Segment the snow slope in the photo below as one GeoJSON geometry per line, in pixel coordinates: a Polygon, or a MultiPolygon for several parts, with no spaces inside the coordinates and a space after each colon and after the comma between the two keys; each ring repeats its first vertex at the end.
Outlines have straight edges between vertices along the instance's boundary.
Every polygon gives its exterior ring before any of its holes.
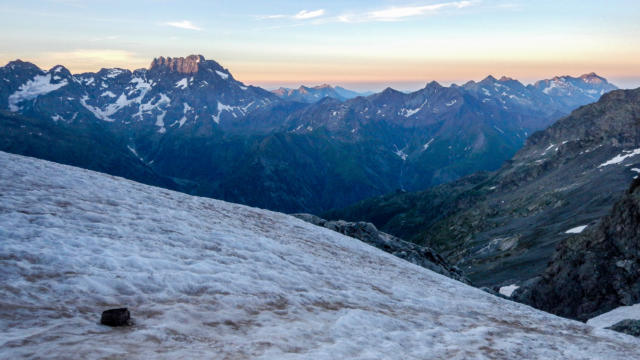
{"type": "Polygon", "coordinates": [[[324,359],[507,359],[528,358],[551,359],[624,359],[640,357],[639,339],[563,319],[491,295],[409,263],[355,240],[286,215],[164,190],[89,171],[0,152],[0,354],[0,358],[107,358],[324,359]],[[136,323],[133,327],[112,329],[98,324],[101,310],[119,306],[128,306],[136,323]]]}

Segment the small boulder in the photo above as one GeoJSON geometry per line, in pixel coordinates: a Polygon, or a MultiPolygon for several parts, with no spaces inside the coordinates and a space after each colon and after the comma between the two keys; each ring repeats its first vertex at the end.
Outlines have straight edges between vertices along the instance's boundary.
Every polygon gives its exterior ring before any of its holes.
{"type": "Polygon", "coordinates": [[[101,318],[101,324],[114,327],[121,326],[125,326],[130,325],[130,311],[126,308],[119,308],[117,309],[110,309],[103,312],[101,318]]]}
{"type": "Polygon", "coordinates": [[[607,328],[608,329],[623,333],[637,337],[640,337],[640,320],[627,319],[619,322],[607,328]]]}

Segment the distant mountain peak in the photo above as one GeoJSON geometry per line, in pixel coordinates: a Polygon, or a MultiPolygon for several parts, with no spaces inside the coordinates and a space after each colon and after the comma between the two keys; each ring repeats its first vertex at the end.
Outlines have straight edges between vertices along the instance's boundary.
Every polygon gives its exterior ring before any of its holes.
{"type": "Polygon", "coordinates": [[[443,86],[440,84],[436,81],[431,81],[424,87],[427,88],[440,88],[443,86]]]}
{"type": "Polygon", "coordinates": [[[401,92],[390,87],[388,87],[384,89],[381,94],[401,94],[401,92]]]}
{"type": "Polygon", "coordinates": [[[201,55],[190,55],[186,57],[159,57],[154,59],[151,64],[149,70],[155,70],[162,69],[183,74],[193,74],[199,72],[200,64],[205,62],[206,59],[201,55]]]}
{"type": "Polygon", "coordinates": [[[23,61],[19,59],[11,61],[7,63],[6,68],[14,69],[17,68],[33,70],[41,70],[38,66],[30,62],[23,61]]]}
{"type": "Polygon", "coordinates": [[[499,81],[492,75],[489,75],[480,82],[491,82],[491,83],[499,81]]]}
{"type": "Polygon", "coordinates": [[[598,75],[594,72],[589,73],[581,75],[579,78],[588,83],[597,84],[599,84],[607,81],[606,79],[598,75]]]}

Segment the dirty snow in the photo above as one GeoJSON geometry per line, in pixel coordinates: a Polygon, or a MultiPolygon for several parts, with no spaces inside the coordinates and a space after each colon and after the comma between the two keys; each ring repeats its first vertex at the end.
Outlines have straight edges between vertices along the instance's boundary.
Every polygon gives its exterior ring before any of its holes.
{"type": "Polygon", "coordinates": [[[621,163],[628,158],[633,157],[637,155],[640,155],[640,148],[632,150],[623,150],[623,152],[622,153],[617,155],[613,158],[599,165],[598,168],[621,163]]]}
{"type": "Polygon", "coordinates": [[[111,358],[326,359],[627,359],[640,357],[640,340],[547,314],[516,302],[507,301],[409,263],[356,240],[286,215],[152,187],[107,175],[0,152],[0,304],[0,358],[56,358],[64,354],[83,359],[111,358]],[[130,328],[113,329],[98,324],[100,313],[107,308],[128,306],[136,324],[130,328]]]}
{"type": "Polygon", "coordinates": [[[20,111],[19,103],[23,101],[35,99],[39,96],[44,95],[59,89],[69,83],[66,79],[57,83],[51,83],[51,73],[44,75],[37,75],[32,79],[21,85],[17,91],[8,97],[8,106],[10,111],[15,112],[20,111]]]}
{"type": "Polygon", "coordinates": [[[609,327],[623,320],[629,319],[636,320],[640,320],[640,304],[636,304],[629,306],[622,306],[588,320],[586,324],[593,326],[597,328],[604,328],[609,327]]]}
{"type": "Polygon", "coordinates": [[[581,225],[583,226],[578,226],[565,231],[565,233],[570,234],[578,234],[583,232],[588,226],[589,225],[581,225]]]}
{"type": "Polygon", "coordinates": [[[512,297],[511,296],[515,290],[519,288],[519,286],[515,284],[510,285],[501,287],[500,286],[499,293],[501,294],[508,297],[512,297]]]}

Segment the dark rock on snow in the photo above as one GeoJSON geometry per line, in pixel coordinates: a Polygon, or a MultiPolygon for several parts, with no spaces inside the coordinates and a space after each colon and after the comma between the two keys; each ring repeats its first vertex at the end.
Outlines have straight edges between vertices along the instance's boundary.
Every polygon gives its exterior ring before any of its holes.
{"type": "Polygon", "coordinates": [[[619,322],[606,329],[608,329],[638,337],[640,337],[640,320],[627,319],[619,322]]]}
{"type": "Polygon", "coordinates": [[[430,248],[414,244],[380,231],[372,223],[364,222],[349,222],[340,220],[334,221],[328,221],[314,215],[308,214],[294,214],[293,216],[310,223],[327,228],[347,236],[355,238],[398,257],[417,265],[462,282],[469,284],[469,280],[465,277],[462,271],[458,268],[449,264],[444,258],[430,248]]]}
{"type": "Polygon", "coordinates": [[[119,308],[117,309],[110,309],[103,312],[101,318],[100,324],[114,327],[131,325],[130,313],[127,308],[119,308]]]}

